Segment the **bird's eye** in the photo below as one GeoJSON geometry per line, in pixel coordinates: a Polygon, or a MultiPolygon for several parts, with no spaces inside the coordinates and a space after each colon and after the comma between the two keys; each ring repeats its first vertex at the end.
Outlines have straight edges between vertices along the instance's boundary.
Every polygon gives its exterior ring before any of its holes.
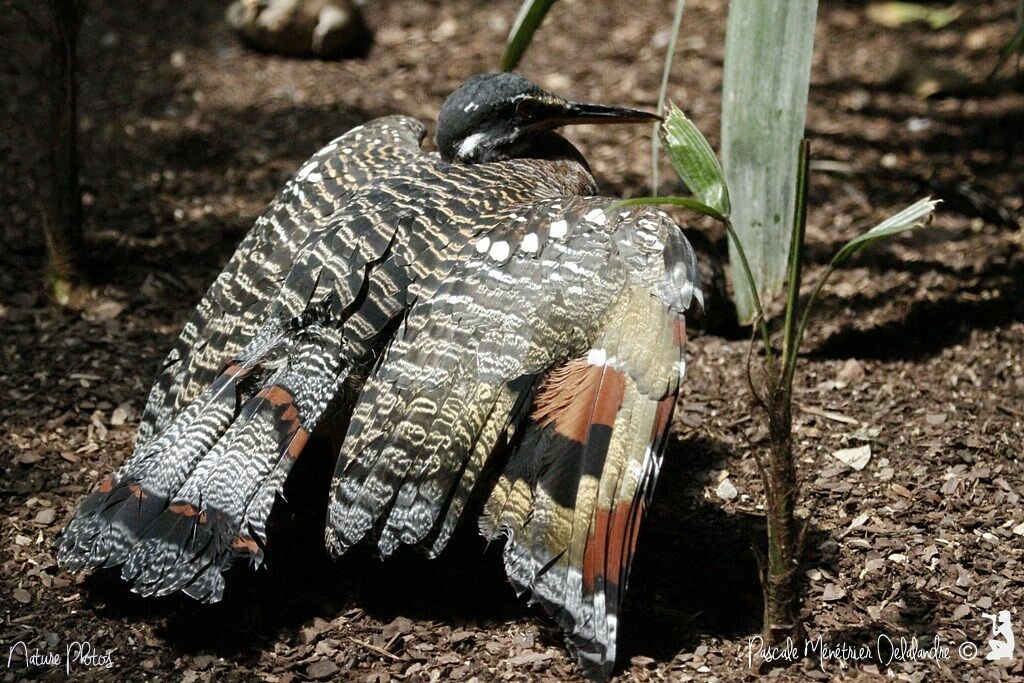
{"type": "Polygon", "coordinates": [[[538,108],[538,104],[534,99],[524,98],[517,103],[516,112],[517,118],[521,121],[527,122],[532,120],[536,114],[538,108]]]}

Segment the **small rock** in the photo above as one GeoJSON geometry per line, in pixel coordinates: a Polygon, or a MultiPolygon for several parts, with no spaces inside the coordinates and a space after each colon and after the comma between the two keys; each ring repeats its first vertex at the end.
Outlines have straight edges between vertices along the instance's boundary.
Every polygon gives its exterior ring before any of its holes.
{"type": "Polygon", "coordinates": [[[558,72],[546,74],[543,78],[544,86],[550,90],[556,92],[565,91],[569,89],[572,83],[570,78],[564,74],[558,72]]]}
{"type": "Polygon", "coordinates": [[[863,364],[856,359],[851,358],[844,362],[844,363],[837,373],[836,378],[837,382],[842,382],[848,384],[863,378],[865,375],[865,370],[863,364]]]}
{"type": "Polygon", "coordinates": [[[336,675],[341,670],[332,660],[324,658],[311,663],[306,669],[306,675],[310,678],[316,680],[322,680],[330,678],[336,675]]]}
{"type": "Polygon", "coordinates": [[[17,601],[23,604],[27,604],[31,602],[32,598],[31,594],[26,590],[22,588],[16,588],[12,593],[12,597],[17,601]]]}
{"type": "Polygon", "coordinates": [[[975,583],[973,578],[964,568],[957,566],[958,576],[955,583],[958,587],[964,588],[971,586],[975,583]]]}
{"type": "Polygon", "coordinates": [[[954,620],[962,620],[970,614],[971,610],[969,606],[965,604],[960,604],[953,610],[952,616],[954,620]]]}
{"type": "Polygon", "coordinates": [[[383,628],[382,635],[387,641],[398,635],[403,635],[413,632],[413,623],[408,618],[402,617],[398,617],[383,628]]]}
{"type": "Polygon", "coordinates": [[[120,426],[125,424],[130,415],[131,402],[123,402],[116,407],[111,414],[110,423],[113,426],[120,426]]]}
{"type": "Polygon", "coordinates": [[[91,322],[103,322],[112,320],[118,317],[123,311],[125,307],[123,304],[110,300],[106,300],[98,303],[90,308],[86,313],[85,318],[91,322]]]}
{"type": "Polygon", "coordinates": [[[885,561],[881,558],[866,560],[864,570],[865,574],[874,572],[884,567],[885,561]]]}
{"type": "Polygon", "coordinates": [[[738,491],[729,478],[725,478],[720,482],[715,491],[716,495],[723,500],[730,501],[734,499],[738,496],[738,491]]]}
{"type": "Polygon", "coordinates": [[[871,450],[870,445],[865,445],[836,451],[831,455],[856,471],[864,470],[871,458],[871,450]]]}
{"type": "Polygon", "coordinates": [[[57,514],[53,508],[44,508],[37,513],[33,521],[38,524],[48,525],[53,523],[57,514]]]}
{"type": "Polygon", "coordinates": [[[636,655],[631,658],[630,662],[633,667],[644,668],[652,667],[656,663],[654,659],[646,656],[636,655]]]}
{"type": "Polygon", "coordinates": [[[193,664],[197,669],[202,670],[207,668],[214,662],[214,656],[207,654],[201,654],[193,657],[192,660],[193,664]]]}
{"type": "Polygon", "coordinates": [[[832,583],[826,585],[822,595],[822,600],[828,602],[840,600],[846,596],[846,590],[832,583]]]}
{"type": "MultiPolygon", "coordinates": [[[[270,0],[266,2],[250,2],[246,0],[237,0],[228,7],[226,15],[227,23],[247,43],[265,51],[279,54],[334,59],[365,55],[372,42],[372,31],[367,27],[357,3],[350,0],[270,0]]],[[[443,31],[458,30],[458,24],[443,25],[443,31]]]]}

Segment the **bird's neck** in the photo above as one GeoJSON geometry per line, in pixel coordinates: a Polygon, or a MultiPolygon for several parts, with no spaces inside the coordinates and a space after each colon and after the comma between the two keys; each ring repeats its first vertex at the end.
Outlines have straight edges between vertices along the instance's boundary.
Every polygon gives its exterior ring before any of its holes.
{"type": "Polygon", "coordinates": [[[573,161],[579,163],[590,173],[591,168],[580,151],[566,139],[554,131],[540,131],[535,134],[519,140],[508,152],[507,158],[555,160],[573,161]]]}

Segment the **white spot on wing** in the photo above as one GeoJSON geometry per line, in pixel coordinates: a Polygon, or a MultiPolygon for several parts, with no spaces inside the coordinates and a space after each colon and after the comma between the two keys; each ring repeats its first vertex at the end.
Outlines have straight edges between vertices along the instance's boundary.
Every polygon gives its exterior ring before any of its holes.
{"type": "Polygon", "coordinates": [[[539,247],[539,240],[536,233],[528,233],[523,239],[520,246],[521,250],[527,253],[535,253],[539,247]]]}
{"type": "Polygon", "coordinates": [[[318,162],[312,160],[300,169],[297,175],[297,179],[301,181],[305,180],[308,175],[318,166],[318,162]]]}
{"type": "Polygon", "coordinates": [[[606,351],[603,349],[592,349],[588,352],[587,359],[588,364],[592,365],[601,366],[605,365],[607,357],[606,351]]]}
{"type": "Polygon", "coordinates": [[[482,254],[487,252],[490,247],[490,237],[484,236],[477,242],[476,247],[476,251],[482,254]]]}
{"type": "Polygon", "coordinates": [[[551,223],[549,230],[550,236],[555,239],[560,239],[566,236],[568,227],[567,223],[564,219],[560,219],[551,223]]]}
{"type": "Polygon", "coordinates": [[[603,210],[598,208],[595,208],[586,214],[583,218],[587,221],[599,225],[603,225],[607,222],[607,218],[603,210]]]}
{"type": "Polygon", "coordinates": [[[499,261],[504,261],[510,255],[510,247],[507,241],[496,241],[491,245],[489,253],[490,257],[499,261]]]}

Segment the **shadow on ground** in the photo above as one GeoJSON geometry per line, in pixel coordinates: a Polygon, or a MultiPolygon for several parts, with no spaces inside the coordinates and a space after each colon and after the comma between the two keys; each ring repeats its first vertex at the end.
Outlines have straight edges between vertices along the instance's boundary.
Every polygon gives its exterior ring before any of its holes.
{"type": "MultiPolygon", "coordinates": [[[[284,636],[296,633],[318,616],[329,620],[358,608],[384,624],[399,616],[471,628],[527,619],[541,613],[517,599],[504,577],[499,545],[488,547],[469,522],[462,525],[442,557],[432,561],[413,551],[400,552],[383,563],[361,547],[352,550],[336,564],[323,551],[322,532],[332,460],[320,443],[303,455],[285,492],[290,502],[275,508],[270,533],[267,570],[254,572],[244,566],[230,570],[224,602],[205,606],[179,596],[147,600],[130,593],[115,571],[96,573],[85,582],[90,601],[104,617],[160,622],[159,635],[182,654],[210,653],[221,656],[258,658],[258,652],[284,636]]],[[[697,440],[670,445],[650,514],[642,533],[620,631],[620,665],[636,654],[667,662],[709,634],[729,639],[758,631],[761,618],[762,600],[754,549],[763,543],[763,517],[728,513],[702,500],[700,487],[693,487],[730,455],[729,448],[720,443],[697,440]]],[[[560,647],[562,639],[552,622],[541,619],[542,640],[560,647]]]]}
{"type": "MultiPolygon", "coordinates": [[[[994,329],[1015,321],[1024,320],[1024,257],[1015,253],[1011,258],[1001,257],[985,264],[981,271],[952,281],[952,286],[939,291],[932,291],[928,297],[900,298],[900,316],[866,327],[848,326],[824,340],[808,355],[813,358],[840,359],[914,360],[931,357],[949,347],[968,340],[973,331],[994,329]]],[[[861,311],[866,315],[879,306],[881,297],[856,297],[848,304],[854,312],[861,311]]],[[[882,297],[892,297],[888,292],[882,297]]]]}

